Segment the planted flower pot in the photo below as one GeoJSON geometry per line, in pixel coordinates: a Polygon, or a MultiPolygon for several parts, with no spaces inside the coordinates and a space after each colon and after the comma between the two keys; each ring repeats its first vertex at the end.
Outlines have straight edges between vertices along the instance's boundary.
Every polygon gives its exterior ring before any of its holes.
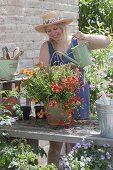
{"type": "Polygon", "coordinates": [[[36,119],[45,119],[46,118],[44,110],[44,106],[43,106],[39,104],[35,106],[34,105],[35,111],[36,119]]]}
{"type": "Polygon", "coordinates": [[[29,106],[20,106],[20,108],[23,112],[23,119],[25,120],[29,120],[29,117],[31,113],[31,107],[29,106]]]}

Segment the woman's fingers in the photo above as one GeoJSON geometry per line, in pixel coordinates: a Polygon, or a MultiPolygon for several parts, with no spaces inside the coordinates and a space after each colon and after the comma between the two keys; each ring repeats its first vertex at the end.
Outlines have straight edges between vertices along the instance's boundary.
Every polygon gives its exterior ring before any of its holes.
{"type": "Polygon", "coordinates": [[[85,39],[85,35],[80,31],[78,31],[74,33],[73,36],[79,40],[84,40],[85,39]]]}

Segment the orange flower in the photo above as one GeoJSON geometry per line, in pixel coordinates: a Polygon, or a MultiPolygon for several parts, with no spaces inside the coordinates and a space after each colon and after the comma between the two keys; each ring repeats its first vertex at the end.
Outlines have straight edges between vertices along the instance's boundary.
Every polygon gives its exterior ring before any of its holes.
{"type": "Polygon", "coordinates": [[[40,101],[37,99],[32,99],[32,102],[36,102],[35,103],[40,101]]]}
{"type": "Polygon", "coordinates": [[[15,91],[19,92],[19,86],[16,86],[15,91]]]}
{"type": "Polygon", "coordinates": [[[35,71],[30,69],[24,68],[26,69],[23,69],[18,73],[23,74],[24,74],[31,77],[33,76],[35,72],[33,72],[35,71]]]}
{"type": "Polygon", "coordinates": [[[44,114],[44,112],[41,108],[40,112],[37,112],[37,115],[40,119],[43,118],[44,114]]]}

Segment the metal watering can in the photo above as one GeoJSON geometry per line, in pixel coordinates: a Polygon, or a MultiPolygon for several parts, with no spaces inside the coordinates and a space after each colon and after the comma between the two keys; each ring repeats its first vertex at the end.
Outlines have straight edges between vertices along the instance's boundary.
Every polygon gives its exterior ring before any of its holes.
{"type": "Polygon", "coordinates": [[[85,67],[92,64],[91,57],[90,56],[90,52],[89,51],[86,43],[82,44],[81,44],[71,48],[72,50],[72,54],[73,52],[74,59],[76,63],[79,67],[85,67]]]}
{"type": "Polygon", "coordinates": [[[75,64],[76,64],[80,67],[82,67],[82,68],[92,64],[90,53],[87,46],[87,43],[82,43],[84,44],[81,44],[71,48],[74,58],[74,59],[65,54],[62,53],[64,57],[65,57],[69,60],[75,64]]]}

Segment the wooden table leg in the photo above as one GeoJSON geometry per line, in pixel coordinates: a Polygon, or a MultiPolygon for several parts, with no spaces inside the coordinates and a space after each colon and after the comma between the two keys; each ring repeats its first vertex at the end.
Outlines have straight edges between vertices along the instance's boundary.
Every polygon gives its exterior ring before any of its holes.
{"type": "MultiPolygon", "coordinates": [[[[3,88],[3,84],[0,84],[0,90],[1,92],[3,88]]],[[[2,102],[2,94],[0,94],[0,105],[2,102]]]]}

